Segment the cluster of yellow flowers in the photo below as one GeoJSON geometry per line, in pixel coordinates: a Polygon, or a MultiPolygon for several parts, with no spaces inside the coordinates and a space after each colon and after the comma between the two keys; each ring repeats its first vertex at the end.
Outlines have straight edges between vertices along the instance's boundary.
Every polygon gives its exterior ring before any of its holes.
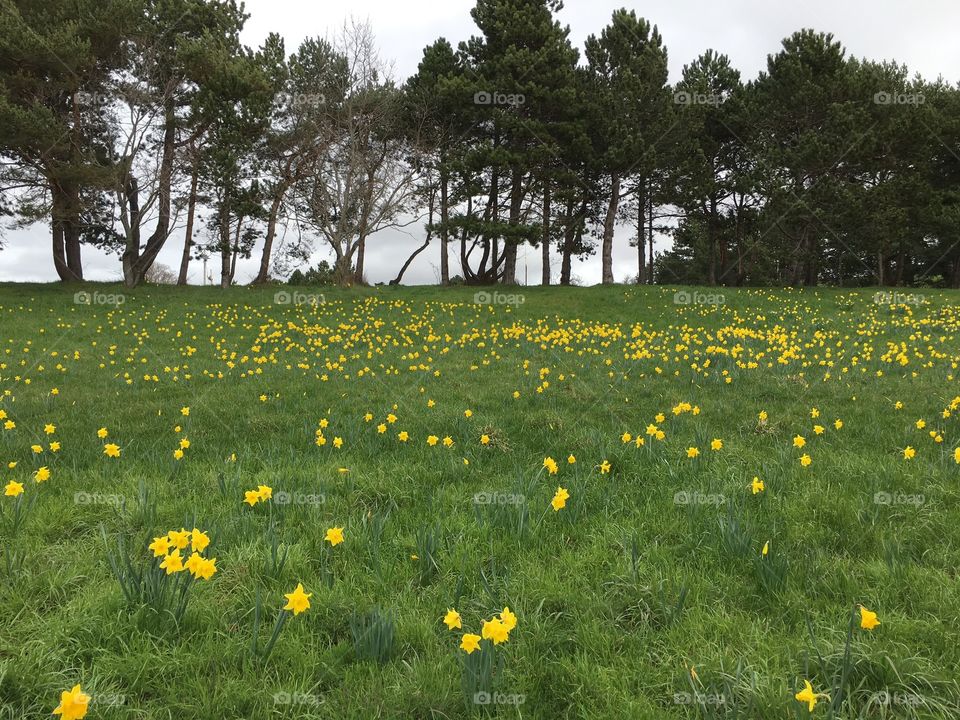
{"type": "Polygon", "coordinates": [[[182,528],[178,531],[173,529],[165,535],[155,537],[148,547],[153,553],[155,558],[164,558],[160,563],[160,568],[164,569],[167,575],[184,571],[189,571],[194,577],[209,580],[217,571],[216,558],[205,558],[202,554],[211,541],[207,534],[196,528],[191,531],[182,528]],[[185,562],[180,552],[189,547],[191,554],[185,562]]]}
{"type": "Polygon", "coordinates": [[[260,484],[256,490],[249,490],[244,493],[244,502],[252,507],[261,502],[266,502],[272,498],[273,491],[271,487],[266,485],[260,484]]]}
{"type": "MultiPolygon", "coordinates": [[[[469,633],[462,634],[460,648],[465,651],[468,655],[479,649],[482,640],[488,640],[495,646],[509,641],[510,632],[516,627],[517,617],[507,606],[500,613],[489,620],[484,621],[480,635],[469,633]]],[[[462,619],[459,613],[454,609],[449,609],[442,620],[450,631],[462,629],[462,619]]]]}

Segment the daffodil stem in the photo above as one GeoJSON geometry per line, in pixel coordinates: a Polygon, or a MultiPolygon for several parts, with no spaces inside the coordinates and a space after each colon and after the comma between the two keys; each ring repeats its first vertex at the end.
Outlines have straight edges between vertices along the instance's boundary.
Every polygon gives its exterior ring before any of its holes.
{"type": "Polygon", "coordinates": [[[280,609],[271,637],[267,645],[264,649],[261,659],[265,662],[269,656],[281,632],[289,614],[288,611],[280,609]]]}

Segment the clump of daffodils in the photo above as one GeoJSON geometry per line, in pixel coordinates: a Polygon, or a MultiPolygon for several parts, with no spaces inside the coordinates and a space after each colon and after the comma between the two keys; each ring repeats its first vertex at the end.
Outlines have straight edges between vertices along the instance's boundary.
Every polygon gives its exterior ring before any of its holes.
{"type": "Polygon", "coordinates": [[[256,490],[249,490],[244,493],[244,502],[252,507],[256,505],[260,502],[265,502],[271,499],[273,491],[271,487],[260,484],[256,490]]]}
{"type": "Polygon", "coordinates": [[[182,528],[178,530],[171,530],[165,535],[155,537],[148,547],[153,553],[155,558],[161,558],[159,566],[168,575],[187,571],[195,578],[209,581],[216,572],[216,558],[208,558],[203,555],[210,543],[209,535],[198,529],[188,530],[182,528]]]}
{"type": "MultiPolygon", "coordinates": [[[[507,606],[502,611],[492,618],[483,622],[480,634],[468,633],[462,634],[459,648],[465,652],[462,656],[463,678],[462,686],[464,690],[466,703],[471,706],[477,693],[492,693],[496,679],[502,669],[503,657],[498,658],[497,647],[508,642],[511,634],[517,624],[517,616],[507,606]]],[[[443,619],[449,630],[462,629],[462,618],[456,610],[449,609],[443,619]]]]}

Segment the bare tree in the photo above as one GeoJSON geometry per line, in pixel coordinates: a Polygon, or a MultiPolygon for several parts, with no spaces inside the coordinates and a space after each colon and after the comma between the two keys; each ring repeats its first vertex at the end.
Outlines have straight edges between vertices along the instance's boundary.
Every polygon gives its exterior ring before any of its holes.
{"type": "Polygon", "coordinates": [[[420,165],[410,157],[411,151],[403,132],[400,93],[390,78],[391,69],[379,58],[370,24],[352,21],[347,23],[332,45],[345,60],[347,71],[343,77],[344,85],[336,95],[336,106],[327,108],[333,122],[334,134],[322,157],[299,187],[299,201],[306,221],[332,249],[335,255],[334,274],[336,281],[345,284],[363,281],[363,261],[367,239],[381,230],[408,226],[420,220],[416,184],[420,165]]]}

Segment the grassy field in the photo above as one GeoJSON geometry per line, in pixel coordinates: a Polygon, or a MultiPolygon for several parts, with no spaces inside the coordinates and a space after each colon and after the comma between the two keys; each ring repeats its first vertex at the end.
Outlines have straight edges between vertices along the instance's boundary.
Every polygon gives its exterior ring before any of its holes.
{"type": "Polygon", "coordinates": [[[676,303],[675,288],[520,289],[476,299],[472,289],[382,288],[325,291],[317,304],[273,289],[138,289],[89,285],[74,303],[76,288],[0,285],[0,479],[9,494],[0,497],[0,719],[46,718],[77,683],[90,698],[88,717],[97,719],[458,718],[481,714],[531,718],[958,718],[960,533],[960,294],[934,291],[877,304],[874,290],[684,290],[676,303]],[[209,537],[191,570],[166,573],[168,530],[192,529],[183,562],[209,537]],[[310,608],[296,615],[282,610],[299,582],[310,596],[310,608]],[[467,653],[459,645],[491,621],[477,651],[467,653]],[[809,680],[817,704],[796,700],[809,680]],[[462,627],[449,629],[443,620],[453,608],[462,627]],[[881,624],[863,628],[873,611],[881,624]]]}

